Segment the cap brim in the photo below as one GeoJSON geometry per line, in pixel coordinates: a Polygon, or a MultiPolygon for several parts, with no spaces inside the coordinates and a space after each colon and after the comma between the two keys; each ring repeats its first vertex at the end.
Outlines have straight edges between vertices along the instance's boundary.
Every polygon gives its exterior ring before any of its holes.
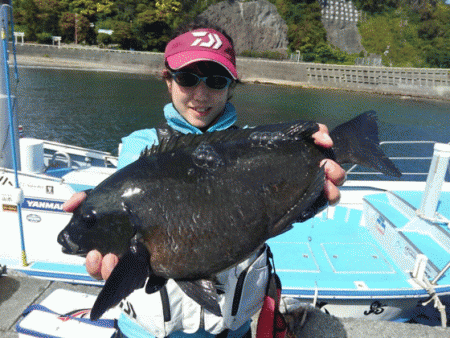
{"type": "Polygon", "coordinates": [[[185,51],[170,56],[166,58],[166,60],[170,68],[174,70],[178,70],[196,62],[203,61],[209,61],[217,63],[224,67],[230,74],[234,80],[238,80],[238,76],[236,68],[233,63],[223,56],[212,52],[206,51],[185,51]]]}

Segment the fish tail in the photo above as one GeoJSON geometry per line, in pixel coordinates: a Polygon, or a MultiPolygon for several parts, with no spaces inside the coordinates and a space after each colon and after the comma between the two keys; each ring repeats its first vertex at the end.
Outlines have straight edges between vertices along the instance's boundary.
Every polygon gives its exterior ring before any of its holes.
{"type": "Polygon", "coordinates": [[[330,151],[327,151],[327,157],[332,159],[341,164],[347,163],[362,165],[373,169],[379,171],[388,176],[401,177],[401,172],[383,152],[379,146],[377,118],[375,110],[364,113],[349,121],[336,127],[330,134],[334,144],[330,151]]]}

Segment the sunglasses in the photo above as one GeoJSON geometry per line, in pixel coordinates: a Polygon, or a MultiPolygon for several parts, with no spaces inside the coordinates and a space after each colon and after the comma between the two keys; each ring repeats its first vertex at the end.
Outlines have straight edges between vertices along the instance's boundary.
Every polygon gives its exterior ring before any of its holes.
{"type": "Polygon", "coordinates": [[[179,86],[186,87],[194,87],[198,85],[202,80],[206,85],[206,86],[212,89],[221,90],[229,87],[233,80],[227,77],[218,75],[214,75],[205,77],[201,77],[193,73],[185,72],[175,72],[171,73],[172,77],[179,86]]]}

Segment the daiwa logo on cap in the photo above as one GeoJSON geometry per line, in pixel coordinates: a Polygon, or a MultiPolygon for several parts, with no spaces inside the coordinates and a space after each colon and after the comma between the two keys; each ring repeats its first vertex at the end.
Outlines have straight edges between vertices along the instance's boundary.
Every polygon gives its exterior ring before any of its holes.
{"type": "Polygon", "coordinates": [[[178,70],[193,63],[201,61],[210,61],[218,63],[222,66],[229,72],[233,79],[238,79],[238,74],[236,68],[235,51],[232,44],[232,40],[222,33],[216,30],[207,28],[203,28],[184,33],[175,38],[168,43],[165,50],[164,58],[171,70],[178,70]]]}
{"type": "Polygon", "coordinates": [[[195,31],[197,32],[192,32],[192,33],[194,37],[199,37],[190,45],[193,46],[197,46],[209,48],[218,49],[222,46],[222,42],[218,34],[215,34],[209,33],[205,31],[195,31]],[[207,36],[208,42],[204,41],[203,37],[204,37],[207,36]]]}

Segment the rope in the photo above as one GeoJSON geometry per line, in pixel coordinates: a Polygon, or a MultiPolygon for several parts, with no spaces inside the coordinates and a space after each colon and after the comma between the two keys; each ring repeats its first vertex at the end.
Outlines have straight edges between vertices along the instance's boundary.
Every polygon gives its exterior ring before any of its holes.
{"type": "Polygon", "coordinates": [[[416,215],[422,219],[434,223],[445,223],[447,227],[449,227],[450,229],[450,220],[448,219],[444,216],[436,212],[435,215],[435,217],[428,217],[423,214],[417,210],[416,211],[416,215]]]}
{"type": "MultiPolygon", "coordinates": [[[[318,298],[318,288],[317,283],[316,281],[314,297],[312,305],[315,309],[318,298]]],[[[306,306],[301,320],[299,326],[300,328],[303,327],[304,323],[305,323],[308,311],[308,309],[306,306]]]]}
{"type": "Polygon", "coordinates": [[[437,308],[440,313],[441,319],[441,325],[444,329],[445,328],[447,327],[446,308],[441,301],[435,290],[434,286],[427,278],[423,278],[423,280],[419,280],[417,277],[413,277],[414,281],[423,288],[425,289],[430,296],[430,299],[422,303],[423,307],[429,304],[430,302],[434,301],[434,307],[437,308]]]}

